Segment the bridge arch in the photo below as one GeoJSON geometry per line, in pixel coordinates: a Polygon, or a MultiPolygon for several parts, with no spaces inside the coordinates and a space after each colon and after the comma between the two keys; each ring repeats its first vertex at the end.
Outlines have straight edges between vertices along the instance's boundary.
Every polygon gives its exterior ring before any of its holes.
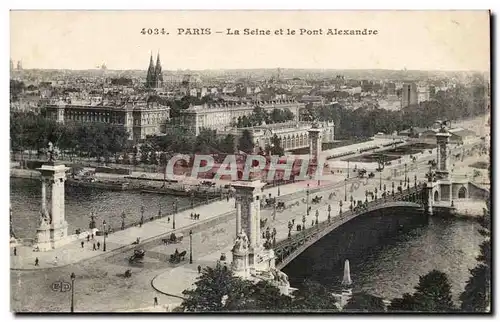
{"type": "Polygon", "coordinates": [[[463,186],[459,189],[458,193],[458,197],[459,199],[463,199],[466,198],[467,194],[467,189],[463,186]]]}

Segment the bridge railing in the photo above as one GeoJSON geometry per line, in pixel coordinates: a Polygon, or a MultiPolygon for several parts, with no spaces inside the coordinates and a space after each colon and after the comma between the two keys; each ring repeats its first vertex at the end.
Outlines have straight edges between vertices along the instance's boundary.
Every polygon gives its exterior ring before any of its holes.
{"type": "MultiPolygon", "coordinates": [[[[372,211],[382,204],[399,201],[406,199],[413,194],[416,194],[415,204],[419,202],[419,194],[421,190],[421,186],[416,187],[413,187],[394,194],[394,196],[390,194],[384,198],[378,198],[375,200],[369,202],[363,207],[351,210],[347,210],[340,215],[333,217],[329,220],[324,221],[303,230],[285,239],[280,241],[273,247],[276,252],[278,252],[289,246],[295,245],[299,242],[304,242],[314,236],[327,229],[331,226],[333,226],[340,222],[345,221],[364,213],[372,211]]],[[[286,256],[277,256],[276,264],[279,264],[286,259],[286,256]]]]}

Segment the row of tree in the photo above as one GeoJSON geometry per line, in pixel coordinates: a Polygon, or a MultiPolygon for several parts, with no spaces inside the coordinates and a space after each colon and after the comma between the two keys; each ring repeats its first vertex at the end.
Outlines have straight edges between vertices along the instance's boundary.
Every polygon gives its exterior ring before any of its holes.
{"type": "Polygon", "coordinates": [[[263,124],[282,123],[292,120],[296,117],[294,115],[288,108],[282,109],[278,109],[274,108],[271,112],[268,112],[259,106],[255,106],[252,115],[246,116],[238,117],[236,124],[237,128],[248,127],[259,126],[263,124]]]}
{"type": "Polygon", "coordinates": [[[332,106],[324,106],[315,108],[309,104],[303,111],[303,119],[327,121],[334,121],[336,125],[336,138],[347,139],[358,137],[370,137],[379,132],[390,133],[416,127],[426,128],[432,126],[437,119],[444,119],[455,120],[482,115],[488,112],[488,106],[487,85],[478,84],[470,87],[460,86],[444,91],[438,91],[433,100],[422,102],[417,105],[412,105],[396,111],[381,109],[376,105],[359,108],[355,110],[345,108],[337,104],[332,106]]]}
{"type": "MultiPolygon", "coordinates": [[[[299,311],[311,312],[315,311],[334,312],[338,311],[338,299],[328,288],[321,284],[313,281],[307,280],[290,296],[283,295],[277,287],[267,281],[262,281],[254,283],[235,276],[230,269],[218,263],[215,267],[205,267],[195,284],[196,288],[183,291],[185,298],[180,308],[181,311],[194,312],[246,311],[287,312],[299,311]]],[[[413,294],[406,293],[400,298],[394,298],[387,306],[382,298],[363,292],[354,292],[342,310],[348,312],[382,312],[386,311],[397,312],[456,312],[460,310],[452,302],[451,286],[446,273],[434,270],[420,278],[413,294]]],[[[462,309],[466,310],[462,304],[462,309]]]]}
{"type": "Polygon", "coordinates": [[[61,124],[37,114],[29,112],[21,112],[19,113],[11,113],[10,118],[10,128],[11,148],[14,152],[18,151],[35,150],[40,154],[44,152],[50,142],[57,146],[61,152],[69,155],[70,157],[75,156],[95,158],[99,160],[103,159],[109,161],[112,156],[117,157],[119,153],[125,150],[128,146],[128,134],[123,127],[110,126],[101,123],[89,124],[61,124]]]}

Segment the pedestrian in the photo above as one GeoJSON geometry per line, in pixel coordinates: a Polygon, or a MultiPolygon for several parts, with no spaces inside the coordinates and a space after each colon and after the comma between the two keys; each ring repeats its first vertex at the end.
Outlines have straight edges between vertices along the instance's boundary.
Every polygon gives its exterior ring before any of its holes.
{"type": "Polygon", "coordinates": [[[169,224],[170,220],[170,217],[167,217],[167,221],[169,224]]]}
{"type": "Polygon", "coordinates": [[[312,220],[312,222],[311,226],[314,226],[314,220],[312,220]]]}
{"type": "Polygon", "coordinates": [[[87,237],[87,242],[91,241],[90,240],[90,234],[88,234],[87,237]]]}
{"type": "Polygon", "coordinates": [[[84,248],[84,241],[81,241],[81,248],[84,248]]]}
{"type": "Polygon", "coordinates": [[[198,273],[201,274],[202,267],[200,266],[202,265],[198,265],[198,273]]]}
{"type": "Polygon", "coordinates": [[[91,236],[91,239],[94,240],[94,234],[92,232],[91,236]]]}
{"type": "Polygon", "coordinates": [[[292,219],[292,225],[294,225],[295,219],[292,219]]]}
{"type": "Polygon", "coordinates": [[[229,193],[227,196],[227,202],[229,202],[229,193]]]}
{"type": "Polygon", "coordinates": [[[54,260],[54,265],[57,265],[58,263],[58,257],[56,256],[54,260]]]}
{"type": "Polygon", "coordinates": [[[193,219],[193,213],[191,213],[190,216],[191,219],[193,219]]]}
{"type": "Polygon", "coordinates": [[[97,250],[96,249],[96,245],[97,244],[93,243],[93,251],[97,250]]]}
{"type": "Polygon", "coordinates": [[[158,304],[158,298],[156,297],[154,297],[154,306],[157,306],[158,304]]]}
{"type": "Polygon", "coordinates": [[[37,256],[35,259],[35,266],[39,266],[39,260],[37,256]]]}
{"type": "Polygon", "coordinates": [[[17,256],[17,248],[15,247],[14,246],[13,251],[14,256],[17,256]]]}
{"type": "Polygon", "coordinates": [[[97,244],[97,248],[99,251],[100,247],[100,243],[98,240],[97,244]]]}

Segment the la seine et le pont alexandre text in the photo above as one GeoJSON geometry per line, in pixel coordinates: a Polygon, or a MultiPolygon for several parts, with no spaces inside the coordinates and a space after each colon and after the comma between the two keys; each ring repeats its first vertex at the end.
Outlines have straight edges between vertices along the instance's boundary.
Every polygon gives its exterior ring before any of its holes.
{"type": "MultiPolygon", "coordinates": [[[[271,29],[249,28],[240,29],[226,28],[226,31],[215,31],[216,34],[224,34],[230,36],[237,36],[241,35],[246,36],[269,36],[273,35],[278,36],[310,36],[319,35],[317,36],[325,35],[329,36],[344,35],[376,35],[380,32],[375,29],[370,29],[366,28],[362,29],[341,29],[337,28],[319,29],[311,29],[301,28],[295,29],[287,28],[271,29]]],[[[178,28],[177,33],[179,35],[209,35],[214,32],[211,28],[178,28]]]]}
{"type": "MultiPolygon", "coordinates": [[[[245,28],[241,29],[231,28],[227,28],[224,30],[218,30],[210,28],[193,28],[188,27],[184,28],[176,28],[175,33],[174,34],[178,36],[202,36],[215,35],[240,36],[374,36],[379,34],[379,30],[366,28],[358,29],[323,28],[315,29],[299,28],[295,29],[289,28],[267,29],[255,28],[245,28]]],[[[142,28],[141,34],[146,35],[168,35],[171,33],[165,28],[142,28]]]]}

